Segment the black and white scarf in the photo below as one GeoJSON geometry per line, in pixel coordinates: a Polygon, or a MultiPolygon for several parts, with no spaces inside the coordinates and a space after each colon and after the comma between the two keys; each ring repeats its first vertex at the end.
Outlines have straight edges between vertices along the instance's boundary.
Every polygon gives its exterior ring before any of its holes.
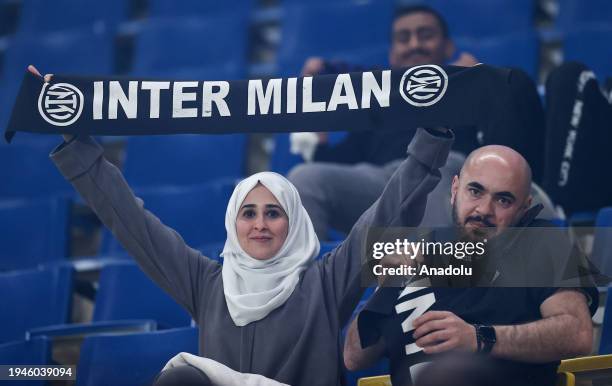
{"type": "Polygon", "coordinates": [[[15,132],[58,133],[97,135],[138,135],[192,133],[283,132],[352,130],[476,125],[481,127],[492,125],[501,130],[514,125],[510,86],[512,71],[483,65],[468,68],[452,66],[423,65],[400,70],[381,70],[295,78],[261,79],[230,81],[200,81],[149,80],[115,77],[92,77],[55,75],[50,83],[44,83],[41,78],[29,73],[25,74],[5,136],[9,142],[15,132]]]}

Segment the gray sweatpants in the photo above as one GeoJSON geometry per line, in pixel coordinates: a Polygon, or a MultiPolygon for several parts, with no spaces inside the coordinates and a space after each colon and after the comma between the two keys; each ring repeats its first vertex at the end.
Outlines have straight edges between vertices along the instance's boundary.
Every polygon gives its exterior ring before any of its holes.
{"type": "MultiPolygon", "coordinates": [[[[310,216],[317,234],[320,240],[327,240],[329,227],[348,234],[353,225],[364,211],[380,196],[387,182],[402,160],[397,160],[381,166],[365,163],[361,163],[353,165],[318,162],[300,164],[290,171],[288,178],[296,187],[300,194],[303,204],[310,216]]],[[[453,176],[459,173],[465,159],[461,153],[451,151],[446,165],[440,169],[442,177],[440,182],[430,194],[421,226],[430,227],[440,227],[452,225],[450,198],[450,191],[453,176]]]]}

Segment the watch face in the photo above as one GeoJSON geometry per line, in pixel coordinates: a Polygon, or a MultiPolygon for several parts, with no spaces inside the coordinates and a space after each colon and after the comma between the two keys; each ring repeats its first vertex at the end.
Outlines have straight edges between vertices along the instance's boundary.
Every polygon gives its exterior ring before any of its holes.
{"type": "Polygon", "coordinates": [[[481,335],[484,341],[491,342],[496,342],[496,333],[494,327],[490,326],[479,326],[479,332],[481,335]]]}

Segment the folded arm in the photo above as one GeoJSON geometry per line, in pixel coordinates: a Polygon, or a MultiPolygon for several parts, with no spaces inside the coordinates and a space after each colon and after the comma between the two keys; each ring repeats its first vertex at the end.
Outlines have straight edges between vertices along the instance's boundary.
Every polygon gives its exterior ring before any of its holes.
{"type": "MultiPolygon", "coordinates": [[[[495,325],[496,341],[490,355],[500,358],[523,362],[544,363],[587,354],[591,351],[592,339],[592,323],[585,295],[581,292],[570,289],[561,289],[546,299],[540,306],[541,320],[513,325],[495,325]]],[[[474,327],[451,312],[443,311],[431,311],[414,320],[416,344],[428,354],[435,354],[453,350],[476,352],[476,333],[474,327]]]]}
{"type": "Polygon", "coordinates": [[[540,308],[543,319],[533,322],[519,325],[501,326],[495,326],[497,341],[493,348],[492,355],[500,358],[528,362],[547,362],[584,355],[588,355],[591,351],[593,332],[592,323],[585,295],[581,292],[568,289],[559,291],[544,301],[540,308]]]}

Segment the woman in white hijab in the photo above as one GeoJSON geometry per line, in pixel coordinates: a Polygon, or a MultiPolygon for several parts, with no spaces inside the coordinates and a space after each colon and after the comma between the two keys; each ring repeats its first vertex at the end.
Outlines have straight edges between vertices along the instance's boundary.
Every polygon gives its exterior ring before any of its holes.
{"type": "Polygon", "coordinates": [[[223,252],[224,261],[222,272],[225,297],[230,315],[237,326],[242,326],[265,317],[272,311],[285,303],[295,288],[303,271],[311,264],[319,252],[320,245],[309,216],[302,204],[296,188],[284,177],[276,173],[262,172],[251,176],[239,183],[232,194],[227,208],[225,221],[227,238],[223,252]]]}
{"type": "Polygon", "coordinates": [[[238,184],[228,204],[225,222],[228,237],[223,252],[223,266],[186,245],[182,238],[145,208],[147,204],[136,198],[119,171],[103,158],[103,151],[92,138],[64,136],[65,142],[51,153],[51,159],[150,278],[166,291],[190,313],[199,327],[199,356],[222,364],[224,368],[234,372],[260,375],[281,383],[296,386],[331,386],[341,384],[343,375],[341,333],[363,292],[360,279],[368,228],[372,227],[417,226],[422,218],[427,195],[439,181],[438,169],[445,164],[453,135],[440,135],[420,129],[409,146],[407,159],[400,165],[377,202],[361,216],[343,243],[321,259],[317,259],[319,244],[310,220],[293,185],[283,177],[274,173],[257,173],[238,184]]]}
{"type": "MultiPolygon", "coordinates": [[[[261,320],[275,309],[282,306],[291,295],[299,281],[301,275],[312,263],[318,254],[320,245],[312,224],[295,187],[285,178],[277,173],[261,172],[246,178],[237,185],[228,203],[225,221],[227,239],[223,251],[224,263],[222,268],[223,288],[228,311],[235,325],[242,326],[261,320]]],[[[277,386],[285,385],[257,374],[240,373],[209,359],[181,353],[168,362],[156,380],[155,386],[182,385],[189,381],[199,385],[226,386],[234,385],[277,386]]]]}

